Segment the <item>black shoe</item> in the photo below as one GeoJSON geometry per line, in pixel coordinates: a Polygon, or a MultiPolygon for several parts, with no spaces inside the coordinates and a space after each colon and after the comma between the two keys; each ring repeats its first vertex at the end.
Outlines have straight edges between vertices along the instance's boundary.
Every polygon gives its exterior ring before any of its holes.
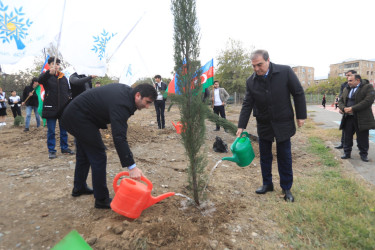
{"type": "Polygon", "coordinates": [[[369,161],[367,156],[363,155],[360,156],[362,161],[367,162],[369,161]]]}
{"type": "Polygon", "coordinates": [[[255,192],[258,194],[264,194],[270,191],[274,191],[274,189],[273,184],[269,185],[264,185],[258,188],[255,192]]]}
{"type": "Polygon", "coordinates": [[[53,159],[57,158],[56,153],[57,152],[49,152],[49,159],[53,159]]]}
{"type": "Polygon", "coordinates": [[[67,148],[60,151],[64,154],[68,154],[73,155],[75,154],[74,151],[70,150],[72,149],[67,148]]]}
{"type": "Polygon", "coordinates": [[[290,190],[284,190],[282,191],[284,195],[285,193],[284,199],[285,201],[290,202],[294,202],[294,198],[290,190]]]}
{"type": "Polygon", "coordinates": [[[95,202],[95,208],[104,209],[109,209],[111,208],[110,205],[112,201],[112,198],[107,198],[102,200],[96,199],[95,202]]]}
{"type": "Polygon", "coordinates": [[[73,188],[72,192],[72,196],[75,197],[77,197],[83,195],[89,195],[93,194],[93,189],[92,189],[87,186],[84,188],[85,189],[79,190],[75,188],[73,188]]]}
{"type": "Polygon", "coordinates": [[[335,147],[337,149],[343,149],[343,145],[341,144],[335,147]]]}
{"type": "Polygon", "coordinates": [[[216,128],[214,131],[219,131],[221,130],[216,128]]]}
{"type": "Polygon", "coordinates": [[[25,128],[24,131],[24,132],[28,132],[29,130],[29,128],[25,128]]]}
{"type": "Polygon", "coordinates": [[[349,159],[352,157],[350,155],[346,154],[345,154],[341,156],[341,159],[349,159]]]}

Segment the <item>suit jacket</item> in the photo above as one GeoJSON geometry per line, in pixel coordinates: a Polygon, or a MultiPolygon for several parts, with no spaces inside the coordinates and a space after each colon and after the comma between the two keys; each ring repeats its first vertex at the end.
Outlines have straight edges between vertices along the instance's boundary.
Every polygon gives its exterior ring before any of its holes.
{"type": "MultiPolygon", "coordinates": [[[[375,129],[375,123],[374,116],[372,110],[372,104],[374,103],[375,95],[374,87],[365,80],[361,80],[361,83],[355,93],[355,105],[352,106],[353,113],[357,120],[359,129],[361,131],[372,129],[375,129]]],[[[342,97],[339,100],[339,106],[340,110],[344,112],[344,108],[345,108],[348,100],[348,96],[350,91],[350,87],[348,85],[343,91],[342,97]]],[[[344,114],[340,125],[340,129],[343,129],[345,126],[346,115],[344,114]]]]}
{"type": "Polygon", "coordinates": [[[258,137],[265,140],[270,140],[285,141],[295,134],[296,130],[294,115],[294,111],[291,100],[291,96],[293,96],[295,112],[297,119],[306,119],[307,115],[304,91],[297,77],[293,71],[289,66],[281,65],[270,63],[270,70],[267,77],[259,76],[255,73],[246,80],[246,95],[242,107],[238,124],[238,128],[246,128],[252,111],[257,121],[258,137]]]}

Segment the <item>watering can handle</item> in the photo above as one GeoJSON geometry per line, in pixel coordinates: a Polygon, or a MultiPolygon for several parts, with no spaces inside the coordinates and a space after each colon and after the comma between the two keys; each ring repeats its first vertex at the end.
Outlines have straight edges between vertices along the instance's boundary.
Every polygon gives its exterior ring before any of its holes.
{"type": "MultiPolygon", "coordinates": [[[[126,171],[122,172],[121,172],[116,175],[113,182],[113,188],[115,193],[116,193],[119,187],[119,185],[117,185],[117,183],[120,177],[123,176],[129,176],[129,172],[124,172],[126,171]]],[[[153,187],[153,185],[150,180],[149,181],[146,177],[142,176],[141,177],[141,181],[143,181],[147,184],[149,192],[150,191],[151,191],[153,187]]]]}
{"type": "Polygon", "coordinates": [[[249,137],[249,134],[247,132],[243,131],[240,136],[241,137],[237,137],[235,141],[233,142],[232,146],[234,149],[237,143],[243,136],[244,135],[248,137],[249,137]]]}

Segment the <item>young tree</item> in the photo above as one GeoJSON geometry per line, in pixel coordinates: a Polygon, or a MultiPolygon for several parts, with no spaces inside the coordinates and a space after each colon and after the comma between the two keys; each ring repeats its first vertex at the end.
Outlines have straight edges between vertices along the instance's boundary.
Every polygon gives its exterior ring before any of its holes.
{"type": "Polygon", "coordinates": [[[172,97],[172,100],[178,104],[180,110],[181,120],[183,127],[183,132],[181,133],[182,141],[189,159],[188,172],[188,178],[189,184],[193,193],[194,200],[199,206],[199,191],[203,188],[205,181],[204,175],[203,175],[206,164],[205,158],[200,147],[204,144],[205,132],[205,125],[204,121],[207,107],[202,101],[202,89],[199,78],[194,77],[199,74],[200,63],[197,59],[200,51],[199,46],[199,30],[198,21],[196,15],[196,4],[195,0],[171,0],[171,8],[174,18],[174,50],[175,70],[177,77],[177,82],[179,89],[179,94],[172,97]]]}
{"type": "Polygon", "coordinates": [[[229,39],[225,49],[221,51],[217,59],[218,64],[218,68],[215,74],[215,80],[219,81],[221,86],[225,88],[229,93],[245,93],[246,89],[246,80],[253,72],[251,64],[250,56],[251,52],[243,47],[242,42],[231,39],[229,39]]]}

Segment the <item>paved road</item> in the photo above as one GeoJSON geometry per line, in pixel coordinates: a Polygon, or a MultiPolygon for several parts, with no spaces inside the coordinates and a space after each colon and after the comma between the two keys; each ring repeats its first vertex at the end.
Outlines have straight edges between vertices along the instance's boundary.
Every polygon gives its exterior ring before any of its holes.
{"type": "MultiPolygon", "coordinates": [[[[352,158],[348,160],[342,160],[344,161],[348,161],[355,170],[366,180],[375,185],[375,130],[370,130],[370,148],[368,154],[369,162],[364,162],[360,159],[359,152],[356,146],[353,147],[352,158]]],[[[319,105],[308,105],[307,108],[309,112],[309,117],[310,117],[324,128],[335,128],[339,129],[339,125],[341,120],[341,114],[331,106],[326,106],[326,109],[319,105]]],[[[339,145],[339,141],[335,142],[331,142],[335,145],[339,145]]],[[[375,107],[373,104],[373,111],[375,115],[375,107]]],[[[343,154],[342,150],[338,150],[342,154],[343,154]]],[[[353,145],[356,145],[355,141],[353,145]]]]}

